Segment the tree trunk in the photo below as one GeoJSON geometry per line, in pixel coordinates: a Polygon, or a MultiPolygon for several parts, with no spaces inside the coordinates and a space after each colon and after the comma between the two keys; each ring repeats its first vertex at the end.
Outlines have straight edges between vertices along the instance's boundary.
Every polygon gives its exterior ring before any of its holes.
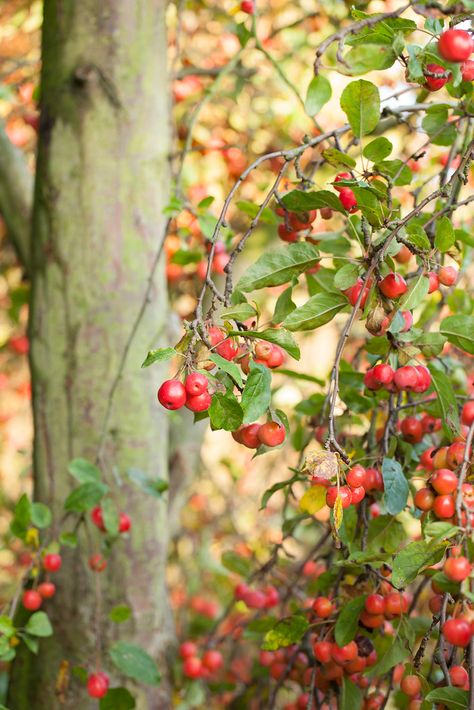
{"type": "Polygon", "coordinates": [[[88,524],[88,535],[81,525],[78,549],[63,548],[63,569],[54,576],[59,592],[47,606],[55,636],[42,642],[38,656],[21,653],[13,669],[8,704],[10,710],[96,709],[98,704],[87,697],[84,686],[72,676],[63,696],[56,686],[61,662],[96,669],[97,626],[101,633],[101,666],[112,675],[112,687],[122,683],[106,657],[109,645],[120,637],[143,647],[155,658],[165,679],[160,687],[142,691],[137,708],[169,708],[165,654],[172,638],[164,582],[168,537],[166,504],[128,484],[125,473],[133,466],[151,477],[167,478],[168,433],[167,418],[156,404],[156,389],[163,374],[157,366],[139,369],[148,348],[166,342],[167,302],[160,249],[166,223],[162,211],[168,200],[168,100],[164,0],[45,0],[41,97],[41,123],[33,218],[32,291],[30,329],[35,434],[34,455],[35,497],[52,507],[56,524],[62,518],[64,500],[74,483],[66,468],[71,458],[82,457],[97,462],[119,508],[131,514],[132,535],[114,545],[106,572],[96,576],[87,567],[88,556],[99,549],[101,534],[88,524]],[[110,607],[121,602],[133,609],[132,620],[116,626],[106,619],[110,607]],[[99,621],[95,622],[97,580],[103,593],[99,621]]]}

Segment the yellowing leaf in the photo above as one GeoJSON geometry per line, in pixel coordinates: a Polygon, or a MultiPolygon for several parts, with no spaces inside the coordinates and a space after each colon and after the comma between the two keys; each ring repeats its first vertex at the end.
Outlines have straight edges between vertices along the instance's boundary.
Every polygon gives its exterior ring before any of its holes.
{"type": "Polygon", "coordinates": [[[343,518],[343,509],[341,496],[338,493],[335,503],[333,511],[334,527],[337,532],[341,526],[343,518]]]}
{"type": "Polygon", "coordinates": [[[322,485],[315,485],[308,489],[304,494],[299,502],[299,506],[302,511],[311,515],[313,515],[319,511],[326,503],[326,487],[322,485]]]}

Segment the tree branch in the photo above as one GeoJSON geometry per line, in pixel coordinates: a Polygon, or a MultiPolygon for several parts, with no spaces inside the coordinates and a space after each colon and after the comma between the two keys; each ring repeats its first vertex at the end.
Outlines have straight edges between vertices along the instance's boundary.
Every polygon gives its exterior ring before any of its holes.
{"type": "Polygon", "coordinates": [[[28,271],[30,263],[30,222],[32,206],[33,188],[33,177],[29,170],[23,153],[11,143],[2,125],[0,123],[0,212],[6,224],[9,235],[24,267],[28,271]]]}

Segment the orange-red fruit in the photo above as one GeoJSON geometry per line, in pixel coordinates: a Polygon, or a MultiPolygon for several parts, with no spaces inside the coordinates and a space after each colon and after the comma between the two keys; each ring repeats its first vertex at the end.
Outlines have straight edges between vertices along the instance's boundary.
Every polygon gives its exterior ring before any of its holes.
{"type": "Polygon", "coordinates": [[[461,416],[461,420],[463,424],[469,427],[473,424],[474,420],[474,400],[470,400],[464,405],[462,411],[461,416]]]}
{"type": "Polygon", "coordinates": [[[50,598],[54,596],[56,589],[55,585],[50,582],[44,582],[38,585],[38,592],[42,598],[50,598]]]}
{"type": "Polygon", "coordinates": [[[355,212],[358,208],[357,204],[357,200],[353,191],[349,187],[339,188],[339,199],[341,203],[345,210],[351,213],[355,212]]]}
{"type": "Polygon", "coordinates": [[[430,484],[439,495],[446,495],[451,493],[456,490],[458,483],[458,478],[451,470],[442,468],[442,469],[435,470],[429,480],[430,484]]]}
{"type": "Polygon", "coordinates": [[[180,657],[184,660],[191,657],[196,655],[197,651],[197,647],[196,644],[190,641],[186,641],[181,644],[179,648],[179,653],[180,657]]]}
{"type": "Polygon", "coordinates": [[[439,282],[446,286],[450,286],[455,284],[457,280],[458,276],[458,270],[452,266],[441,266],[438,273],[439,282]]]}
{"type": "Polygon", "coordinates": [[[455,505],[454,498],[450,495],[441,495],[436,497],[433,506],[433,511],[438,519],[449,519],[454,515],[455,511],[455,505]]]}
{"type": "Polygon", "coordinates": [[[328,663],[331,659],[331,652],[332,644],[327,641],[316,641],[313,646],[313,651],[316,658],[319,662],[324,663],[328,663]]]}
{"type": "Polygon", "coordinates": [[[416,675],[406,675],[401,681],[400,685],[401,689],[404,693],[410,697],[416,696],[421,690],[421,683],[419,679],[416,675]]]}
{"type": "Polygon", "coordinates": [[[423,436],[423,429],[421,421],[415,417],[409,416],[402,420],[401,425],[401,431],[405,439],[409,442],[413,444],[418,443],[422,440],[423,436]]]}
{"type": "Polygon", "coordinates": [[[50,554],[45,555],[43,559],[43,566],[46,571],[53,572],[57,571],[61,568],[62,562],[61,555],[53,553],[48,553],[50,554]]]}
{"type": "Polygon", "coordinates": [[[260,426],[258,433],[258,438],[261,443],[269,447],[276,447],[284,442],[286,434],[285,427],[273,421],[272,422],[268,422],[260,426]]]}
{"type": "Polygon", "coordinates": [[[374,593],[375,594],[369,594],[365,601],[365,608],[368,613],[375,615],[384,614],[385,610],[385,599],[382,595],[374,593]]]}
{"type": "Polygon", "coordinates": [[[352,500],[352,496],[351,489],[347,486],[341,486],[338,491],[337,486],[331,486],[328,490],[326,496],[326,503],[330,508],[334,508],[338,495],[339,495],[343,509],[348,508],[351,504],[352,500]]]}
{"type": "Polygon", "coordinates": [[[187,397],[185,406],[192,412],[200,412],[208,410],[212,402],[212,398],[209,392],[205,391],[200,394],[192,396],[188,395],[187,397]]]}
{"type": "Polygon", "coordinates": [[[202,661],[194,656],[186,658],[183,664],[183,672],[185,676],[191,679],[196,679],[202,676],[203,669],[202,666],[202,661]]]}
{"type": "Polygon", "coordinates": [[[207,391],[208,387],[208,381],[207,377],[203,374],[198,372],[193,372],[187,376],[184,384],[186,392],[189,396],[194,396],[199,395],[207,391]]]}
{"type": "Polygon", "coordinates": [[[466,619],[460,618],[450,618],[442,625],[442,632],[446,640],[453,645],[460,647],[464,647],[468,645],[472,636],[472,631],[470,623],[466,619]]]}
{"type": "Polygon", "coordinates": [[[202,658],[202,663],[209,671],[214,672],[218,671],[223,665],[224,661],[221,653],[216,650],[210,649],[205,652],[202,658]]]}
{"type": "Polygon", "coordinates": [[[256,423],[246,426],[239,430],[240,443],[241,443],[248,448],[252,449],[256,449],[260,445],[260,441],[258,435],[260,428],[260,424],[256,423]]]}
{"type": "Polygon", "coordinates": [[[457,665],[458,666],[452,666],[449,670],[449,675],[453,686],[463,688],[467,684],[469,680],[469,676],[467,670],[461,666],[457,665]]]}
{"type": "Polygon", "coordinates": [[[334,604],[328,598],[324,597],[317,597],[313,603],[312,608],[316,615],[320,618],[326,618],[330,616],[334,610],[334,604]]]}
{"type": "Polygon", "coordinates": [[[449,81],[449,77],[442,76],[446,73],[446,70],[440,65],[432,63],[426,66],[426,70],[432,74],[436,74],[438,76],[430,76],[425,72],[425,84],[428,89],[432,91],[436,91],[440,89],[449,81]]]}
{"type": "Polygon", "coordinates": [[[465,556],[459,556],[457,557],[449,557],[444,564],[443,571],[446,576],[451,580],[458,583],[461,582],[469,576],[472,570],[472,566],[469,561],[465,556]]]}

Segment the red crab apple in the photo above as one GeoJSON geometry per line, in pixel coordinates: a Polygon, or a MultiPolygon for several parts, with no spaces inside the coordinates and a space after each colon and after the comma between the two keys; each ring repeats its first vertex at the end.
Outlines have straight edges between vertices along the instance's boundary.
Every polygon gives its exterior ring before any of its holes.
{"type": "Polygon", "coordinates": [[[420,420],[415,417],[410,416],[403,419],[401,423],[401,431],[404,437],[408,442],[413,444],[418,443],[422,440],[424,434],[422,424],[420,420]]]}
{"type": "Polygon", "coordinates": [[[398,273],[391,272],[380,281],[378,285],[382,294],[391,299],[397,299],[407,291],[408,287],[404,278],[398,273]]]}
{"type": "Polygon", "coordinates": [[[339,495],[343,509],[347,508],[351,505],[352,499],[352,495],[351,490],[349,486],[341,486],[338,490],[338,486],[332,486],[327,490],[326,499],[326,503],[330,508],[334,508],[339,495]]]}
{"type": "Polygon", "coordinates": [[[266,446],[271,447],[279,446],[284,441],[286,433],[285,427],[273,421],[264,424],[259,428],[258,435],[259,441],[266,446]]]}
{"type": "Polygon", "coordinates": [[[446,576],[451,580],[455,582],[461,582],[469,576],[472,570],[472,566],[469,561],[465,556],[459,556],[457,557],[449,557],[444,564],[443,571],[446,576]]]}
{"type": "Polygon", "coordinates": [[[458,271],[455,267],[451,266],[441,266],[438,273],[439,282],[443,285],[447,286],[451,286],[455,284],[457,280],[458,276],[458,271]]]}
{"type": "Polygon", "coordinates": [[[254,14],[255,10],[255,7],[254,0],[242,0],[240,7],[240,9],[244,12],[248,14],[254,14]]]}
{"type": "Polygon", "coordinates": [[[97,672],[89,676],[87,682],[87,691],[90,697],[99,699],[104,697],[107,693],[109,688],[109,683],[110,683],[108,675],[102,672],[97,672]]]}
{"type": "Polygon", "coordinates": [[[193,372],[187,376],[184,384],[186,392],[189,396],[194,396],[199,395],[207,391],[209,382],[207,378],[204,374],[197,372],[193,372]]]}
{"type": "Polygon", "coordinates": [[[425,71],[425,84],[427,88],[431,91],[436,91],[442,88],[449,80],[449,76],[442,76],[447,73],[445,69],[441,66],[437,64],[428,64],[426,67],[427,72],[431,74],[435,74],[436,76],[428,75],[425,71]]]}
{"type": "Polygon", "coordinates": [[[334,609],[334,605],[331,600],[326,597],[317,597],[313,603],[312,608],[316,615],[320,618],[327,618],[333,613],[334,609]]]}
{"type": "Polygon", "coordinates": [[[43,561],[43,567],[46,571],[53,572],[57,571],[61,568],[62,562],[61,556],[59,554],[49,553],[44,556],[43,561]]]}
{"type": "Polygon", "coordinates": [[[185,406],[191,411],[195,412],[199,412],[206,411],[210,407],[212,400],[210,393],[206,391],[194,396],[189,396],[187,397],[185,406]]]}
{"type": "Polygon", "coordinates": [[[38,610],[41,606],[43,601],[41,596],[39,592],[31,589],[24,591],[22,598],[22,603],[25,608],[30,611],[34,611],[38,610]]]}
{"type": "Polygon", "coordinates": [[[455,503],[454,499],[452,495],[447,494],[445,495],[440,495],[435,498],[433,505],[433,511],[438,519],[449,519],[454,515],[455,511],[455,503]]]}
{"type": "MultiPolygon", "coordinates": [[[[337,174],[334,180],[334,183],[347,180],[349,181],[353,179],[351,174],[347,172],[342,172],[338,174],[337,174]]],[[[341,192],[344,188],[345,190],[344,186],[338,186],[335,184],[334,187],[338,192],[341,192]]]]}
{"type": "Polygon", "coordinates": [[[458,29],[449,29],[441,34],[438,43],[438,49],[441,56],[446,60],[452,62],[462,62],[468,59],[474,50],[472,36],[466,30],[458,29]]]}
{"type": "Polygon", "coordinates": [[[462,80],[465,81],[474,81],[474,60],[467,60],[462,64],[461,68],[462,80]]]}
{"type": "Polygon", "coordinates": [[[450,618],[442,625],[442,632],[446,640],[454,646],[463,647],[467,646],[472,636],[472,631],[470,623],[465,618],[450,618]]]}
{"type": "Polygon", "coordinates": [[[339,189],[339,199],[341,203],[345,210],[351,213],[355,212],[358,208],[357,204],[357,200],[354,193],[350,188],[345,187],[339,189]]]}
{"type": "Polygon", "coordinates": [[[132,523],[129,515],[123,512],[122,511],[119,515],[119,533],[123,534],[124,533],[128,532],[131,528],[132,523]]]}
{"type": "Polygon", "coordinates": [[[421,682],[417,675],[407,675],[401,680],[400,687],[403,692],[410,697],[418,695],[421,690],[421,682]]]}
{"type": "Polygon", "coordinates": [[[457,488],[458,482],[458,478],[454,472],[448,469],[442,468],[434,471],[430,478],[429,482],[433,489],[440,495],[446,495],[454,492],[457,488]]]}
{"type": "Polygon", "coordinates": [[[101,531],[105,531],[105,526],[103,518],[103,512],[101,506],[97,506],[92,509],[90,514],[91,520],[95,526],[101,530],[101,531]]]}
{"type": "Polygon", "coordinates": [[[56,591],[55,585],[51,582],[44,582],[38,585],[38,592],[43,599],[49,598],[53,597],[56,591]]]}
{"type": "Polygon", "coordinates": [[[89,559],[89,566],[92,571],[97,572],[101,572],[105,570],[107,566],[107,562],[100,553],[94,553],[89,559]]]}
{"type": "Polygon", "coordinates": [[[358,278],[357,282],[352,286],[347,289],[343,292],[347,297],[351,305],[355,306],[361,292],[363,290],[362,297],[360,303],[360,308],[364,307],[368,297],[371,283],[367,283],[364,288],[364,283],[361,278],[358,278]]]}
{"type": "Polygon", "coordinates": [[[453,686],[462,688],[468,683],[469,679],[469,675],[467,671],[464,667],[458,665],[456,666],[452,666],[449,670],[449,675],[453,686]]]}
{"type": "Polygon", "coordinates": [[[461,420],[463,424],[469,427],[473,424],[474,420],[474,400],[470,400],[464,404],[461,415],[461,420]]]}
{"type": "Polygon", "coordinates": [[[414,497],[414,503],[416,507],[420,510],[424,511],[428,511],[432,509],[435,499],[435,495],[431,489],[427,487],[424,487],[417,491],[414,497]]]}
{"type": "Polygon", "coordinates": [[[290,227],[287,227],[285,223],[283,223],[278,226],[278,234],[281,239],[286,242],[291,243],[298,241],[299,237],[299,233],[290,227]]]}
{"type": "Polygon", "coordinates": [[[158,391],[158,400],[167,410],[176,410],[182,407],[186,402],[186,391],[184,385],[178,380],[173,379],[164,381],[158,391]]]}
{"type": "Polygon", "coordinates": [[[430,294],[437,290],[439,287],[439,279],[438,275],[434,272],[429,272],[428,275],[429,282],[428,293],[430,294]]]}

